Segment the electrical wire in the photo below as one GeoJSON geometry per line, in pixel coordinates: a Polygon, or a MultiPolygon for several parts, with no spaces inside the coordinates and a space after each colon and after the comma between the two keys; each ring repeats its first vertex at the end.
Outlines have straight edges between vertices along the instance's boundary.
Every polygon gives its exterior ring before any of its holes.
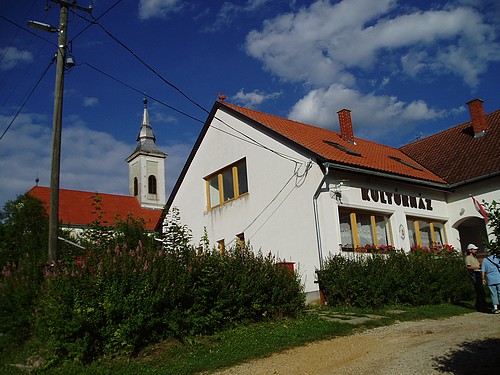
{"type": "Polygon", "coordinates": [[[52,42],[48,39],[44,38],[28,29],[12,21],[1,15],[0,14],[0,19],[2,19],[12,24],[17,27],[18,27],[31,34],[37,37],[54,46],[57,46],[57,44],[53,42],[52,42]]]}
{"type": "Polygon", "coordinates": [[[85,62],[79,65],[85,65],[93,69],[111,79],[123,85],[128,88],[145,96],[161,104],[170,109],[191,119],[201,123],[204,123],[204,121],[196,118],[188,114],[187,113],[177,109],[157,99],[150,95],[144,93],[130,85],[114,77],[92,65],[88,63],[85,62]]]}
{"type": "MultiPolygon", "coordinates": [[[[98,21],[98,19],[92,17],[93,21],[89,20],[86,18],[76,13],[75,14],[91,23],[99,26],[107,35],[124,48],[130,53],[143,65],[152,72],[165,83],[175,90],[179,93],[190,102],[208,114],[211,112],[198,103],[173,83],[166,79],[153,68],[143,59],[139,56],[129,47],[121,41],[110,32],[101,24],[98,21]]],[[[296,164],[296,161],[264,145],[247,135],[239,131],[232,127],[224,121],[215,116],[213,117],[235,132],[239,133],[242,136],[250,140],[255,144],[281,157],[289,160],[296,164]]],[[[192,118],[194,117],[187,115],[192,118]]]]}
{"type": "Polygon", "coordinates": [[[84,19],[88,22],[89,22],[89,25],[88,25],[74,36],[68,43],[70,43],[88,29],[95,24],[100,19],[109,12],[120,3],[124,0],[118,0],[104,12],[98,17],[95,20],[97,21],[91,21],[82,16],[76,12],[72,9],[70,9],[71,12],[76,15],[84,19]]]}
{"type": "MultiPolygon", "coordinates": [[[[305,179],[309,171],[313,164],[309,161],[307,164],[303,173],[299,175],[299,165],[297,164],[291,177],[287,180],[283,186],[264,208],[260,212],[242,231],[244,233],[257,222],[257,221],[268,209],[277,199],[294,178],[294,176],[296,180],[299,178],[303,178],[305,179]]],[[[270,219],[270,218],[288,198],[294,190],[296,188],[301,187],[296,182],[294,188],[287,193],[283,199],[269,216],[259,228],[255,231],[254,236],[266,221],[270,219]]],[[[227,245],[231,245],[236,239],[233,238],[227,245]]],[[[304,164],[300,162],[301,166],[304,164]]]]}
{"type": "Polygon", "coordinates": [[[174,84],[166,79],[145,61],[139,56],[129,47],[108,31],[103,25],[99,23],[97,19],[93,18],[93,22],[101,28],[107,35],[124,48],[130,53],[140,62],[153,73],[165,83],[175,90],[185,98],[193,104],[208,114],[209,114],[209,111],[199,104],[174,84]]]}
{"type": "MultiPolygon", "coordinates": [[[[204,121],[194,117],[189,114],[174,107],[150,95],[145,93],[125,82],[109,74],[89,63],[84,62],[78,65],[83,65],[87,66],[103,75],[140,94],[145,96],[150,99],[180,114],[200,123],[204,123],[204,121]]],[[[212,124],[211,127],[226,134],[259,147],[261,147],[291,161],[296,162],[293,157],[280,153],[265,146],[243,133],[235,129],[228,124],[222,120],[216,117],[216,119],[227,126],[235,132],[236,132],[242,136],[238,136],[220,128],[212,124]]]]}
{"type": "Polygon", "coordinates": [[[27,102],[34,92],[44,77],[45,75],[56,59],[54,57],[43,72],[39,79],[31,90],[27,97],[25,99],[13,118],[5,130],[0,137],[1,141],[5,135],[12,125],[24,107],[27,102]]]}

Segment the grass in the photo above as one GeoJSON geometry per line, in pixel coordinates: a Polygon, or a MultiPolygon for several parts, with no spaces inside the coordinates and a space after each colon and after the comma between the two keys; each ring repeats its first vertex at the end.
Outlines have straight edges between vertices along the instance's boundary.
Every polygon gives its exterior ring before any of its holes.
{"type": "MultiPolygon", "coordinates": [[[[212,336],[193,337],[186,341],[168,340],[149,347],[133,358],[118,358],[111,360],[105,360],[85,366],[68,363],[63,366],[37,372],[45,374],[135,374],[174,374],[179,375],[213,371],[238,364],[251,359],[264,357],[280,351],[311,342],[350,334],[365,329],[392,324],[398,321],[445,318],[474,311],[471,306],[459,306],[446,304],[420,307],[406,307],[396,306],[379,309],[368,309],[313,307],[296,319],[241,326],[212,336]],[[355,325],[347,323],[342,317],[364,317],[368,315],[376,315],[380,317],[355,325]],[[341,319],[335,321],[324,318],[330,316],[341,316],[341,319]]],[[[40,344],[33,340],[22,347],[10,347],[0,351],[0,373],[26,374],[9,365],[13,363],[22,363],[37,351],[40,344]]]]}

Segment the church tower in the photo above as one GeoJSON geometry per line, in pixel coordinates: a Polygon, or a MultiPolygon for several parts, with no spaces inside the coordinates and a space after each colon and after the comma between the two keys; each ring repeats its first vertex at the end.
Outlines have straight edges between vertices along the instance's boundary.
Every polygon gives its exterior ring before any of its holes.
{"type": "Polygon", "coordinates": [[[135,196],[143,208],[155,208],[162,209],[166,203],[165,170],[164,164],[167,155],[159,150],[155,144],[156,139],[150,124],[146,98],[144,98],[144,108],[142,124],[137,137],[137,145],[134,151],[126,160],[129,166],[129,189],[130,195],[135,196]]]}

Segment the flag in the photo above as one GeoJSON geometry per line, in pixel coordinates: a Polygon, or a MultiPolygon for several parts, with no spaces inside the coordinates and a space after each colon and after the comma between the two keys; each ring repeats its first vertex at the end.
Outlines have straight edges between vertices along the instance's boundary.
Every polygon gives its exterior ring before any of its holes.
{"type": "Polygon", "coordinates": [[[481,214],[485,221],[485,223],[488,223],[488,217],[486,212],[484,208],[481,204],[481,203],[476,200],[472,195],[471,197],[472,199],[475,207],[477,211],[481,214]]]}

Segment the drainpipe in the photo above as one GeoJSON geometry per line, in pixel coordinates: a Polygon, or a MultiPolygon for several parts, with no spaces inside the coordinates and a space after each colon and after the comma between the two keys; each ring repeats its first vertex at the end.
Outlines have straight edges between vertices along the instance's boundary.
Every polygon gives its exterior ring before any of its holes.
{"type": "Polygon", "coordinates": [[[318,205],[317,200],[321,192],[322,186],[326,180],[329,172],[329,165],[325,162],[325,172],[323,177],[319,185],[314,194],[313,199],[314,217],[315,221],[316,235],[318,252],[320,269],[321,271],[323,268],[323,258],[321,238],[319,219],[318,209],[318,205]]]}

